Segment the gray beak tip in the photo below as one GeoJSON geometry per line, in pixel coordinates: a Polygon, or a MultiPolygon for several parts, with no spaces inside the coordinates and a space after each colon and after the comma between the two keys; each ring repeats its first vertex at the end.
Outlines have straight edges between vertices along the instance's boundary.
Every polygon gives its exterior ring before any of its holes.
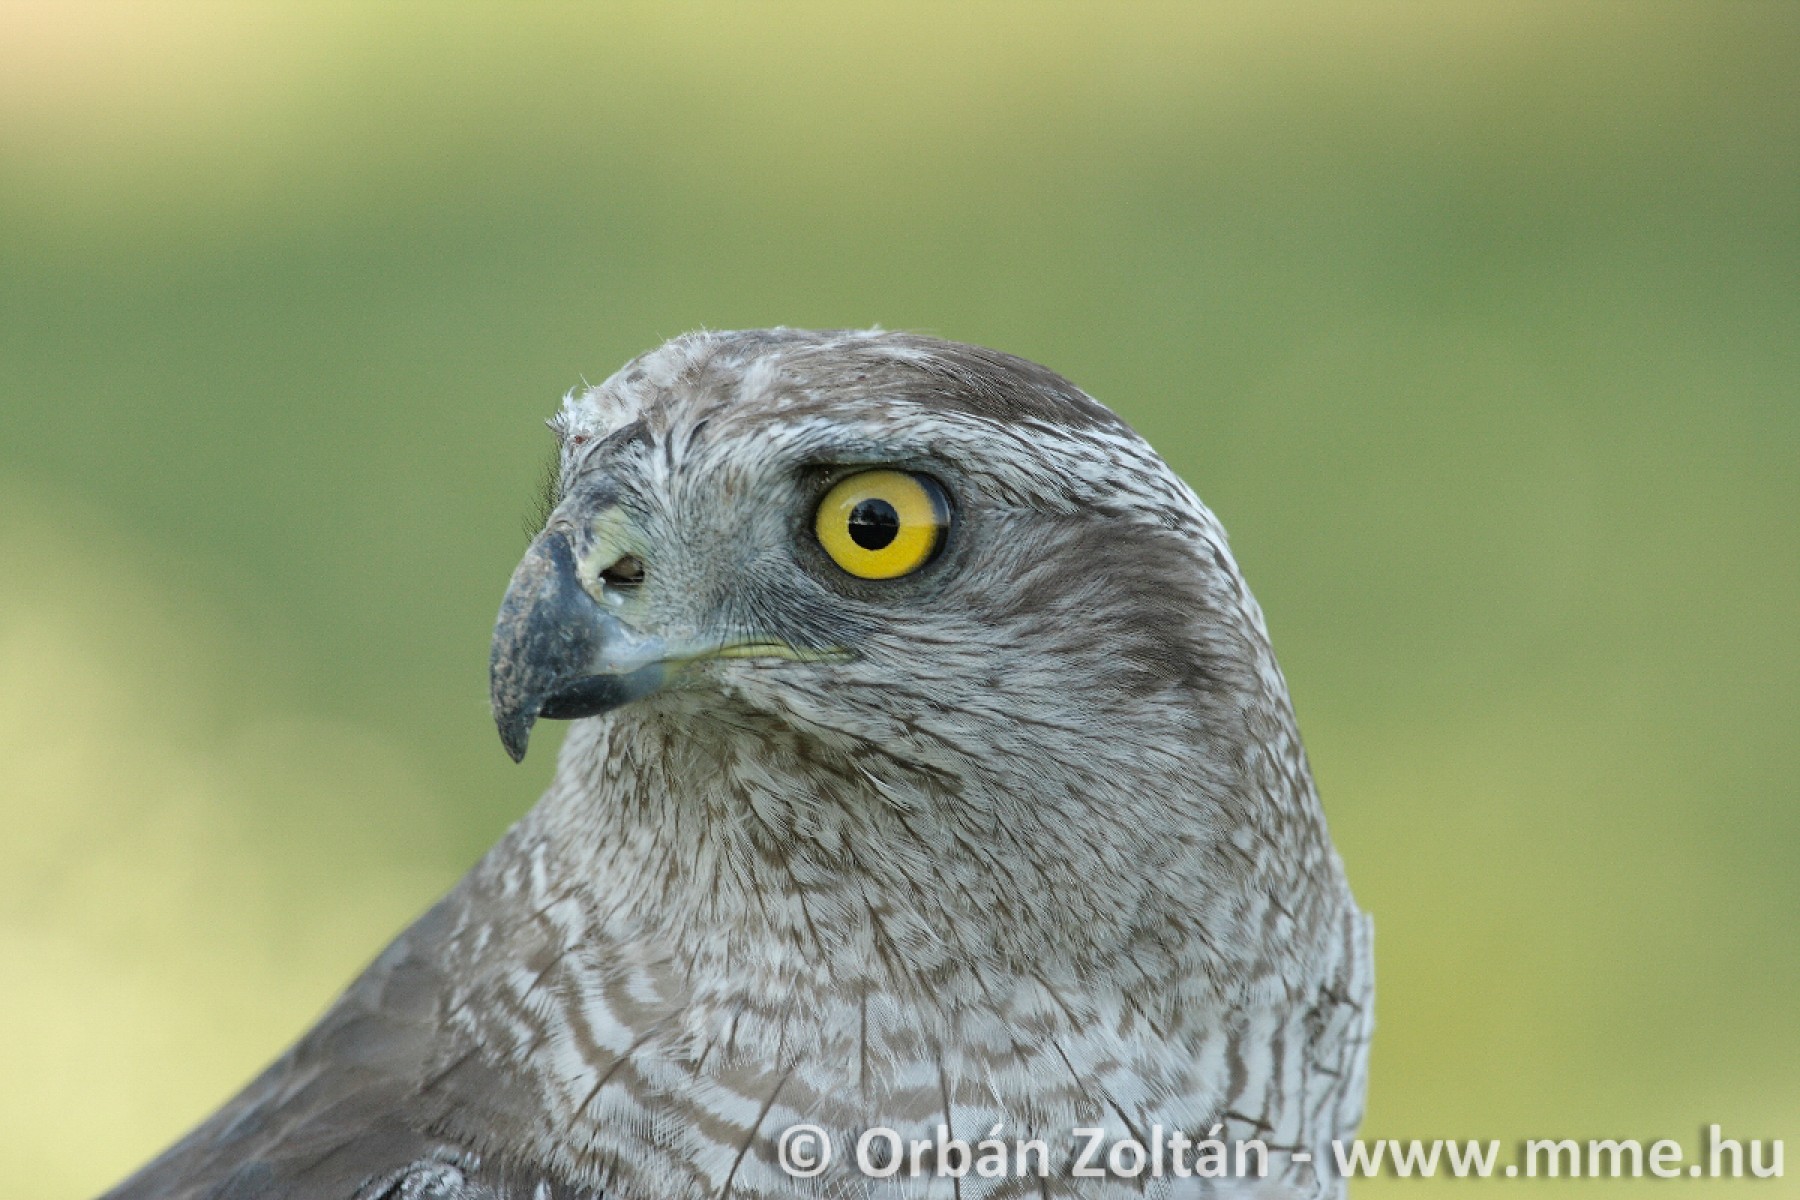
{"type": "Polygon", "coordinates": [[[510,718],[502,717],[496,721],[501,741],[509,757],[516,763],[522,762],[526,755],[531,729],[534,723],[532,719],[515,716],[510,718]]]}
{"type": "Polygon", "coordinates": [[[526,754],[531,733],[542,711],[541,699],[533,689],[519,687],[513,680],[510,657],[497,654],[491,668],[491,711],[499,737],[507,753],[515,763],[522,761],[526,754]]]}

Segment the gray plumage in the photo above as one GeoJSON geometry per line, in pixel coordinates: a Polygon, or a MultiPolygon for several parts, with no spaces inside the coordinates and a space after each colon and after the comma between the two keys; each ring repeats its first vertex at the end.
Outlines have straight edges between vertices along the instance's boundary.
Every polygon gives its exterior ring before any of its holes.
{"type": "Polygon", "coordinates": [[[778,330],[687,335],[564,403],[557,503],[510,587],[496,632],[493,699],[503,738],[519,754],[537,716],[574,716],[550,791],[451,893],[386,951],[310,1033],[224,1109],[112,1193],[113,1197],[602,1197],[625,1200],[795,1196],[1338,1195],[1328,1141],[1353,1134],[1361,1114],[1373,991],[1369,934],[1330,842],[1264,623],[1213,517],[1142,439],[1105,408],[1046,368],[991,351],[904,334],[778,330]],[[833,564],[811,525],[823,488],[865,466],[889,466],[936,480],[952,505],[941,553],[903,578],[862,580],[833,564]],[[1072,1128],[1149,1138],[1155,1126],[1268,1144],[1267,1180],[1067,1179],[1072,1128]],[[940,1123],[963,1140],[1041,1138],[1053,1149],[1051,1177],[865,1179],[850,1160],[857,1133],[878,1125],[928,1139],[940,1123]],[[837,1161],[814,1180],[792,1179],[776,1163],[778,1133],[804,1121],[832,1132],[837,1161]]]}

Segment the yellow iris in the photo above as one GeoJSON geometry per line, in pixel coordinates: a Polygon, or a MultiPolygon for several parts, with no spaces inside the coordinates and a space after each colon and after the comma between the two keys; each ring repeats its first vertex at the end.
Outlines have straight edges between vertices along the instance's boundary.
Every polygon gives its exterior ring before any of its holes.
{"type": "Polygon", "coordinates": [[[841,480],[826,493],[815,514],[815,530],[820,544],[836,564],[851,575],[866,579],[892,579],[911,573],[929,561],[939,547],[949,520],[948,505],[939,486],[929,479],[890,469],[864,471],[841,480]]]}

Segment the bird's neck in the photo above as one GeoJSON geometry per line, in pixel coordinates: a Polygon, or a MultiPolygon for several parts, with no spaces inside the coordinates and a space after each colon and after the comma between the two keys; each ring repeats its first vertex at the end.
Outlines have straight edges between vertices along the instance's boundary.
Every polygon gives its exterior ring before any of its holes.
{"type": "MultiPolygon", "coordinates": [[[[554,785],[520,832],[555,862],[547,877],[569,880],[594,925],[593,949],[661,963],[697,995],[728,1006],[745,997],[790,996],[803,1005],[824,997],[883,995],[945,1013],[1001,1003],[1021,986],[1102,1004],[1161,988],[1165,1005],[1227,1005],[1233,981],[1250,975],[1252,948],[1265,943],[1258,925],[1282,911],[1300,918],[1331,899],[1330,888],[1263,872],[1245,854],[1243,832],[1220,828],[1204,785],[1177,761],[1159,788],[1140,761],[1111,771],[1097,742],[1095,770],[1066,782],[1066,772],[1011,776],[1012,763],[960,774],[834,748],[775,726],[739,721],[696,729],[712,716],[651,714],[595,722],[572,729],[554,785]],[[1183,793],[1194,797],[1193,813],[1170,834],[1167,807],[1183,793]],[[1134,780],[1130,790],[1112,791],[1111,778],[1134,780]]],[[[1315,808],[1310,789],[1294,803],[1315,808]]]]}
{"type": "MultiPolygon", "coordinates": [[[[598,720],[572,729],[552,790],[470,878],[456,900],[459,931],[441,971],[454,983],[445,1019],[538,1108],[550,1142],[618,1151],[619,1131],[642,1128],[642,1106],[704,1105],[728,1091],[801,1105],[779,1120],[817,1120],[841,1132],[960,1111],[1004,1114],[1049,1130],[1094,1122],[1094,1081],[1120,1071],[1131,1078],[1138,1118],[1207,1127],[1234,1106],[1304,1140],[1301,1117],[1238,1096],[1240,1079],[1212,1067],[1283,1047],[1311,1054],[1309,1005],[1345,968],[1344,930],[1360,928],[1335,864],[1271,825],[1257,836],[1224,820],[1218,790],[1246,780],[1211,780],[1194,764],[1135,761],[1128,772],[1097,739],[1079,772],[1065,762],[1024,793],[1005,769],[949,776],[878,757],[859,761],[767,730],[674,725],[651,718],[598,720]],[[1270,865],[1281,858],[1304,865],[1299,877],[1270,865]],[[1131,790],[1107,791],[1110,777],[1134,780],[1131,790]]],[[[1310,786],[1274,803],[1314,810],[1310,786]]]]}

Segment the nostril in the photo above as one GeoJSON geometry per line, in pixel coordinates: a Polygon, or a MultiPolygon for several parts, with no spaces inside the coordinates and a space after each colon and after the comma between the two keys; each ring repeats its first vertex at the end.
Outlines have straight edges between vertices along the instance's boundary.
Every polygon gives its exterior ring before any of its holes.
{"type": "Polygon", "coordinates": [[[644,582],[645,570],[641,561],[635,555],[624,555],[600,572],[600,578],[606,586],[624,588],[634,587],[644,582]]]}

